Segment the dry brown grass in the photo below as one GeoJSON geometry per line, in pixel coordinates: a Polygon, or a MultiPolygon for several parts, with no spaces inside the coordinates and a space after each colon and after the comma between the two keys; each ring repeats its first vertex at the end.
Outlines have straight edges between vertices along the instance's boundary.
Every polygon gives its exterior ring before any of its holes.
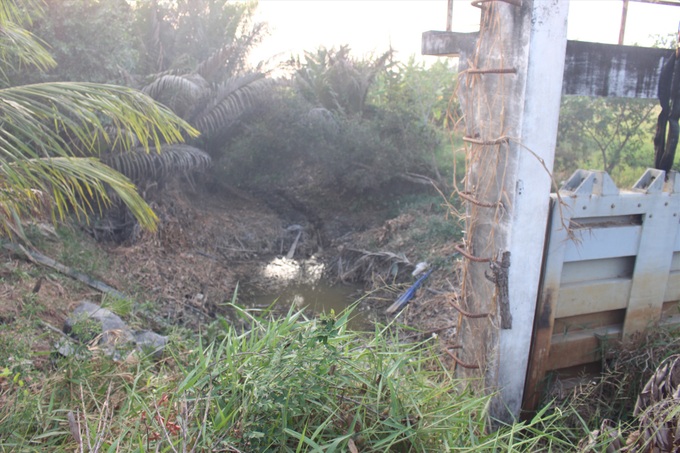
{"type": "Polygon", "coordinates": [[[569,414],[564,420],[564,426],[574,429],[584,428],[592,430],[590,436],[579,444],[582,452],[607,451],[663,452],[677,451],[678,445],[675,441],[679,427],[680,400],[678,395],[680,380],[680,362],[676,353],[680,350],[680,330],[657,328],[620,342],[611,342],[605,345],[602,376],[584,380],[564,400],[554,404],[558,405],[569,414]]]}

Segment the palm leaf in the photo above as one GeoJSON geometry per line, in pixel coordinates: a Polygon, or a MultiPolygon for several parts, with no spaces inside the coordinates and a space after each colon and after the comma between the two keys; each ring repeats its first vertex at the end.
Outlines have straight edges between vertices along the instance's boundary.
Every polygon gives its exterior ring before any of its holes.
{"type": "MultiPolygon", "coordinates": [[[[44,48],[37,38],[28,31],[12,23],[6,23],[0,29],[0,60],[4,61],[10,68],[15,69],[17,65],[22,65],[31,66],[42,70],[46,70],[56,65],[55,61],[44,48]]],[[[0,72],[4,81],[8,80],[5,73],[5,68],[0,67],[0,72]]]]}
{"type": "Polygon", "coordinates": [[[26,23],[31,24],[32,22],[30,12],[33,14],[40,14],[42,11],[42,0],[2,0],[0,3],[0,23],[4,26],[9,23],[22,25],[26,23]]]}
{"type": "Polygon", "coordinates": [[[639,429],[634,437],[637,449],[630,451],[653,451],[666,452],[677,451],[680,446],[680,354],[675,354],[665,359],[657,368],[655,372],[648,381],[637,399],[634,414],[639,420],[639,429]]]}
{"type": "Polygon", "coordinates": [[[300,93],[312,104],[345,114],[361,114],[364,110],[367,94],[377,75],[387,66],[394,51],[390,50],[370,61],[358,61],[350,57],[350,50],[348,46],[341,46],[338,50],[321,48],[314,53],[305,52],[305,67],[299,67],[296,74],[295,82],[300,93]]]}
{"type": "Polygon", "coordinates": [[[128,179],[95,158],[54,157],[56,158],[28,159],[0,165],[0,223],[7,233],[20,229],[19,219],[27,217],[34,217],[44,213],[49,213],[53,220],[62,220],[68,212],[74,212],[79,219],[87,219],[90,212],[104,209],[111,201],[108,190],[112,190],[128,207],[144,228],[154,230],[157,219],[153,212],[137,192],[135,187],[128,179]]]}
{"type": "Polygon", "coordinates": [[[196,68],[196,73],[203,77],[206,80],[215,80],[217,74],[224,70],[230,60],[239,58],[242,51],[240,46],[231,45],[227,45],[216,51],[209,57],[200,63],[196,68]]]}
{"type": "Polygon", "coordinates": [[[255,72],[233,76],[220,83],[210,83],[236,70],[257,33],[253,32],[245,38],[247,42],[240,42],[223,46],[199,64],[191,71],[174,69],[155,75],[155,79],[141,90],[148,95],[167,106],[178,115],[193,125],[203,134],[210,136],[229,126],[242,115],[258,103],[271,85],[271,82],[265,80],[266,73],[255,72]]]}
{"type": "Polygon", "coordinates": [[[161,75],[148,85],[141,90],[151,97],[157,99],[167,92],[181,92],[195,98],[201,95],[209,86],[206,80],[198,74],[187,74],[168,73],[161,75]]]}
{"type": "Polygon", "coordinates": [[[185,74],[179,74],[167,73],[160,76],[141,90],[154,99],[164,104],[176,114],[182,118],[186,118],[196,101],[196,99],[200,99],[207,92],[209,92],[210,86],[206,80],[200,75],[195,73],[185,74]]]}
{"type": "Polygon", "coordinates": [[[100,208],[110,202],[105,187],[110,187],[131,210],[144,228],[153,228],[156,218],[127,179],[98,161],[74,158],[71,143],[75,140],[91,151],[100,139],[111,146],[129,147],[140,142],[142,149],[148,150],[167,141],[174,142],[182,140],[182,129],[192,136],[197,132],[169,111],[141,93],[127,88],[106,85],[61,83],[22,86],[0,90],[0,161],[2,168],[0,175],[0,186],[3,190],[0,220],[6,232],[17,229],[17,219],[33,215],[46,199],[53,203],[52,219],[62,219],[67,210],[73,210],[79,218],[96,208],[100,208]],[[96,200],[97,206],[93,206],[91,200],[96,200]]]}
{"type": "MultiPolygon", "coordinates": [[[[21,65],[34,67],[40,70],[46,70],[57,64],[45,49],[39,39],[20,25],[25,23],[32,24],[29,10],[34,14],[40,14],[42,10],[42,2],[38,0],[1,0],[0,5],[0,61],[11,68],[21,65]]],[[[7,82],[6,68],[0,66],[0,76],[4,82],[7,82]]]]}
{"type": "Polygon", "coordinates": [[[186,119],[203,134],[210,136],[231,125],[242,115],[264,99],[272,85],[271,81],[265,78],[265,74],[254,73],[231,78],[215,87],[209,95],[203,97],[197,104],[193,113],[186,119]]]}
{"type": "Polygon", "coordinates": [[[45,157],[51,155],[69,156],[73,154],[69,144],[75,139],[84,144],[93,143],[97,131],[104,142],[112,144],[123,139],[129,147],[133,145],[128,134],[112,134],[106,131],[127,131],[147,149],[151,146],[158,148],[160,144],[182,141],[182,130],[194,137],[197,132],[167,109],[141,93],[132,89],[110,85],[102,85],[82,83],[50,83],[0,89],[0,119],[3,123],[0,132],[0,158],[8,159],[45,157]]]}
{"type": "Polygon", "coordinates": [[[146,152],[142,147],[128,152],[113,154],[105,158],[105,163],[126,176],[133,181],[139,182],[145,180],[159,180],[175,175],[187,175],[196,171],[204,171],[211,165],[211,157],[200,149],[186,145],[164,145],[159,152],[146,152]]]}
{"type": "MultiPolygon", "coordinates": [[[[38,215],[49,202],[52,219],[60,219],[70,210],[82,217],[96,207],[100,209],[110,202],[108,187],[127,205],[144,228],[155,228],[156,217],[127,178],[94,158],[74,158],[71,143],[82,144],[85,151],[95,152],[100,140],[111,146],[131,147],[138,142],[145,151],[162,144],[183,141],[183,133],[195,137],[198,133],[185,122],[141,92],[119,86],[82,83],[52,83],[7,88],[0,90],[0,227],[8,234],[19,231],[22,217],[38,215]]],[[[0,0],[0,62],[7,64],[11,58],[17,58],[21,64],[30,64],[39,68],[52,64],[52,60],[31,34],[21,29],[20,25],[31,21],[28,12],[39,11],[37,0],[0,0]]]]}

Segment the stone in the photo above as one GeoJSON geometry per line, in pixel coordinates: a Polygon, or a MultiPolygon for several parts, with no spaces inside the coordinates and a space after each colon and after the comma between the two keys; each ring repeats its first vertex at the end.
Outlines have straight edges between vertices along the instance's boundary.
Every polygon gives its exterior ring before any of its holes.
{"type": "Polygon", "coordinates": [[[135,331],[133,335],[137,350],[143,353],[152,355],[158,358],[162,353],[168,341],[167,336],[163,336],[149,330],[143,330],[139,331],[135,331]]]}
{"type": "MultiPolygon", "coordinates": [[[[104,350],[116,360],[121,360],[122,355],[136,348],[139,352],[152,355],[157,358],[161,355],[167,343],[167,337],[160,335],[148,330],[132,331],[122,319],[111,311],[85,299],[74,310],[71,316],[66,320],[63,331],[82,343],[88,343],[100,336],[98,343],[104,350]]],[[[58,352],[65,356],[73,355],[73,346],[61,344],[57,348],[58,352]]]]}

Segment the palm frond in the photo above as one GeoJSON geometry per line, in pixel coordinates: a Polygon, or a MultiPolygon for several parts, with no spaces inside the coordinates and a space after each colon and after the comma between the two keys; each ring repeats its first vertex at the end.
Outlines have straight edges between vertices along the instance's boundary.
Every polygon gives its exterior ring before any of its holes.
{"type": "Polygon", "coordinates": [[[56,65],[55,61],[45,49],[42,42],[27,30],[23,28],[21,24],[32,23],[31,13],[37,15],[42,14],[42,2],[38,0],[1,0],[0,5],[0,61],[2,65],[0,69],[0,76],[3,81],[7,81],[6,68],[11,68],[17,65],[23,65],[30,66],[42,71],[52,67],[56,65]]]}
{"type": "Polygon", "coordinates": [[[127,205],[143,227],[151,230],[155,229],[157,217],[137,192],[136,187],[129,180],[113,169],[94,158],[55,157],[53,158],[27,159],[0,165],[0,225],[8,234],[20,228],[20,219],[27,217],[34,217],[42,213],[49,213],[53,220],[62,220],[68,212],[74,212],[79,219],[87,219],[91,211],[100,210],[111,203],[107,188],[111,190],[127,205]]]}
{"type": "MultiPolygon", "coordinates": [[[[229,56],[225,61],[221,73],[230,75],[242,72],[245,68],[245,62],[250,51],[255,45],[261,41],[266,29],[266,23],[254,23],[250,31],[246,31],[244,26],[241,30],[241,35],[232,46],[233,48],[229,56]]],[[[260,65],[257,67],[259,72],[260,65]]]]}
{"type": "Polygon", "coordinates": [[[257,105],[267,94],[272,85],[271,81],[265,78],[265,74],[254,73],[231,78],[215,87],[214,91],[197,103],[194,113],[185,118],[203,134],[210,136],[229,126],[247,111],[257,105]]]}
{"type": "Polygon", "coordinates": [[[145,147],[158,147],[162,144],[183,141],[182,131],[191,136],[196,136],[198,132],[167,109],[140,92],[124,87],[83,83],[48,83],[0,89],[0,120],[3,124],[0,130],[0,157],[12,161],[16,159],[73,155],[68,143],[74,139],[83,144],[92,143],[97,132],[101,132],[101,138],[108,143],[113,143],[117,140],[127,140],[130,147],[133,143],[120,134],[108,134],[106,130],[127,131],[145,147]]]}
{"type": "Polygon", "coordinates": [[[637,399],[634,414],[639,419],[639,428],[633,437],[636,443],[634,451],[675,452],[680,448],[680,354],[674,354],[664,360],[657,368],[655,372],[648,381],[637,399]]]}
{"type": "Polygon", "coordinates": [[[180,74],[176,73],[168,73],[161,75],[148,85],[141,90],[154,99],[158,99],[164,94],[168,92],[181,92],[187,95],[195,98],[201,95],[207,89],[209,85],[205,79],[198,74],[180,74]]]}
{"type": "Polygon", "coordinates": [[[2,0],[0,3],[0,23],[3,27],[8,23],[21,24],[32,23],[31,13],[35,15],[42,13],[43,2],[39,0],[2,0]]]}
{"type": "Polygon", "coordinates": [[[206,170],[212,162],[211,158],[206,152],[194,147],[186,145],[163,145],[159,153],[152,149],[148,152],[141,148],[126,152],[113,154],[105,158],[104,162],[133,181],[158,180],[175,175],[187,175],[193,172],[206,170]]]}
{"type": "Polygon", "coordinates": [[[341,46],[338,50],[321,48],[314,53],[305,52],[305,67],[298,67],[295,80],[299,92],[312,104],[345,114],[361,114],[364,109],[368,92],[376,77],[388,64],[394,51],[390,50],[370,61],[361,61],[351,58],[349,46],[341,46]]]}
{"type": "Polygon", "coordinates": [[[194,73],[181,74],[176,71],[164,73],[143,88],[143,92],[167,106],[205,135],[209,136],[230,125],[243,114],[258,103],[273,83],[265,79],[266,74],[257,72],[231,77],[219,84],[209,84],[201,73],[208,74],[224,63],[224,58],[228,58],[231,48],[225,48],[203,62],[194,73]]]}
{"type": "Polygon", "coordinates": [[[168,73],[159,77],[142,89],[143,91],[157,101],[165,105],[180,117],[186,118],[194,103],[208,92],[210,86],[206,80],[200,75],[195,73],[183,74],[174,74],[168,73]]]}
{"type": "Polygon", "coordinates": [[[230,60],[236,58],[240,58],[239,50],[240,50],[239,46],[231,45],[227,45],[216,51],[209,57],[200,63],[196,68],[196,73],[200,75],[207,80],[214,80],[216,75],[222,70],[223,70],[230,60]]]}
{"type": "MultiPolygon", "coordinates": [[[[102,140],[112,147],[130,147],[137,143],[146,151],[163,143],[182,142],[185,134],[193,138],[198,132],[166,108],[141,92],[120,86],[80,83],[50,83],[0,89],[0,228],[8,234],[19,231],[22,217],[37,215],[49,203],[52,219],[63,218],[68,210],[85,217],[96,207],[100,209],[110,201],[106,188],[112,190],[128,207],[144,228],[154,229],[157,217],[136,191],[135,186],[124,176],[94,158],[75,158],[71,144],[78,143],[85,151],[94,152],[102,140]]],[[[14,58],[21,64],[31,64],[39,68],[48,66],[54,62],[31,34],[20,27],[30,21],[29,13],[39,11],[39,0],[0,0],[0,62],[7,64],[14,58]]]]}
{"type": "Polygon", "coordinates": [[[79,217],[87,217],[88,213],[109,203],[106,187],[110,187],[131,210],[144,228],[154,228],[156,218],[129,180],[97,160],[73,158],[74,150],[71,145],[74,140],[92,151],[100,140],[111,146],[120,145],[124,148],[137,143],[145,150],[166,141],[174,142],[182,140],[182,131],[194,136],[196,131],[186,123],[142,93],[126,88],[107,85],[62,83],[22,86],[0,90],[0,189],[4,190],[0,202],[0,222],[6,233],[18,226],[19,219],[33,215],[46,199],[53,203],[52,219],[62,219],[67,211],[73,211],[79,217]]]}
{"type": "MultiPolygon", "coordinates": [[[[33,34],[21,27],[11,22],[5,22],[0,28],[0,61],[11,68],[18,65],[30,66],[42,71],[46,70],[56,65],[55,61],[45,49],[43,45],[33,34]]],[[[5,73],[5,68],[1,67],[3,79],[6,80],[5,73]]]]}

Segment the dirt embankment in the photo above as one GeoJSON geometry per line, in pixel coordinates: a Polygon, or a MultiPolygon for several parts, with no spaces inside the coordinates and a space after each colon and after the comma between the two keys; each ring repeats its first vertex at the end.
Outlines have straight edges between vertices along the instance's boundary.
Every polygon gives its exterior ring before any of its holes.
{"type": "MultiPolygon", "coordinates": [[[[436,269],[425,285],[420,289],[406,311],[398,315],[401,321],[421,329],[420,335],[439,335],[452,341],[457,315],[449,301],[458,284],[455,271],[456,263],[451,259],[455,238],[430,233],[432,224],[440,226],[452,221],[443,210],[431,204],[418,205],[392,217],[385,207],[376,209],[368,204],[358,208],[324,202],[323,196],[311,201],[280,192],[261,198],[233,189],[187,191],[175,188],[151,195],[152,205],[161,220],[156,233],[132,231],[132,236],[118,244],[85,239],[76,233],[69,240],[77,242],[76,247],[98,256],[106,263],[98,268],[80,269],[133,297],[136,315],[151,329],[163,331],[173,324],[197,330],[219,316],[230,318],[228,304],[237,293],[237,303],[246,304],[254,293],[273,293],[266,278],[261,278],[264,265],[276,257],[291,257],[297,260],[314,257],[324,265],[324,278],[335,285],[358,284],[364,292],[353,295],[362,298],[357,312],[371,320],[390,321],[384,310],[416,280],[410,275],[418,261],[428,260],[436,269]]],[[[53,300],[47,322],[58,327],[74,304],[85,297],[97,301],[98,296],[89,289],[69,284],[68,290],[56,279],[49,277],[34,297],[53,300]]],[[[74,267],[83,266],[83,261],[65,256],[63,240],[43,239],[41,246],[43,252],[74,267]]],[[[100,222],[85,228],[103,238],[109,224],[100,222]]],[[[8,266],[29,266],[7,255],[8,266]]],[[[7,309],[10,303],[0,310],[0,319],[11,316],[7,309]]],[[[34,282],[29,279],[20,292],[26,293],[34,282]]]]}

